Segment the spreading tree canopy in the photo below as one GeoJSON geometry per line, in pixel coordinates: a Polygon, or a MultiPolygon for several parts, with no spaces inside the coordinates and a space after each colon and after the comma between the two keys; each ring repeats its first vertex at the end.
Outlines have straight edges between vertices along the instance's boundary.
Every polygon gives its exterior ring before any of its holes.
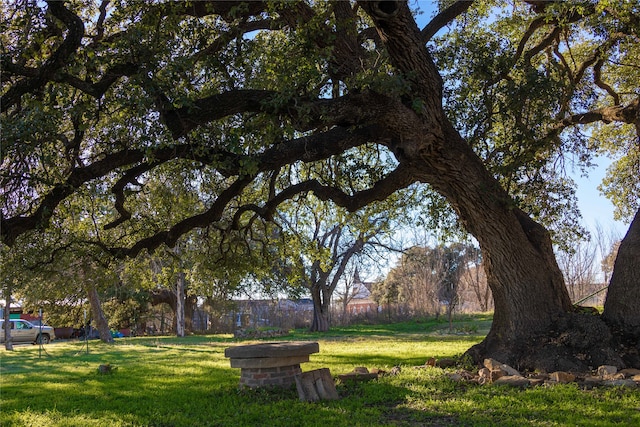
{"type": "Polygon", "coordinates": [[[618,203],[620,215],[630,219],[638,209],[639,47],[640,9],[632,2],[610,0],[574,2],[525,1],[512,3],[442,1],[439,13],[420,29],[408,2],[397,0],[364,2],[216,1],[179,2],[103,1],[97,3],[22,0],[2,6],[1,199],[0,238],[8,246],[17,246],[32,233],[65,228],[69,221],[91,219],[82,239],[122,258],[175,243],[194,228],[222,231],[251,227],[257,219],[271,220],[281,203],[309,193],[353,212],[415,183],[427,184],[454,210],[462,226],[478,240],[495,302],[494,324],[487,338],[469,352],[478,359],[489,356],[524,367],[544,369],[585,369],[600,363],[639,365],[640,290],[637,212],[616,264],[603,322],[599,317],[575,313],[552,250],[550,229],[564,219],[572,226],[572,184],[558,167],[568,158],[585,167],[598,151],[615,153],[617,161],[603,188],[618,203]],[[303,164],[315,164],[316,175],[301,176],[295,172],[303,164]],[[88,195],[94,203],[84,206],[77,199],[88,195]]]}

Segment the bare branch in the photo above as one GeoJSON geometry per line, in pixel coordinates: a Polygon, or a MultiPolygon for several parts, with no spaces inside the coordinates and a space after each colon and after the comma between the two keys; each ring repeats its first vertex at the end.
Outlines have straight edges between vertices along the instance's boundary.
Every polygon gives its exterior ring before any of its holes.
{"type": "Polygon", "coordinates": [[[604,59],[599,59],[594,66],[594,81],[596,85],[606,91],[613,98],[615,106],[620,104],[620,97],[614,89],[603,81],[601,72],[603,63],[604,63],[604,59]]]}
{"type": "Polygon", "coordinates": [[[244,176],[239,178],[219,195],[219,196],[209,209],[202,213],[187,218],[177,223],[168,230],[159,232],[151,236],[139,241],[129,248],[108,248],[107,250],[113,255],[120,258],[129,257],[135,257],[143,250],[153,251],[163,244],[172,247],[176,244],[179,238],[186,233],[196,228],[203,228],[221,219],[225,209],[230,201],[239,194],[240,194],[245,187],[252,182],[255,176],[244,176]]]}
{"type": "Polygon", "coordinates": [[[473,4],[473,0],[458,0],[437,15],[421,30],[421,34],[425,43],[429,41],[439,30],[448,24],[470,8],[473,4]]]}
{"type": "Polygon", "coordinates": [[[625,106],[619,105],[601,108],[587,112],[573,115],[562,120],[555,125],[547,137],[551,137],[559,134],[563,130],[568,127],[577,125],[594,123],[600,121],[606,123],[619,122],[638,125],[640,122],[640,97],[625,106]]]}

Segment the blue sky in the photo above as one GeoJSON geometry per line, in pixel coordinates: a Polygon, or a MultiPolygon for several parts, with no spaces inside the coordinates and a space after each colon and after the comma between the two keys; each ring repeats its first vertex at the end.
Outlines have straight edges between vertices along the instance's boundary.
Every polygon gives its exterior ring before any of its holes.
{"type": "Polygon", "coordinates": [[[580,177],[580,173],[574,173],[572,176],[578,185],[576,195],[578,199],[578,204],[584,220],[584,224],[588,230],[594,231],[598,223],[606,233],[613,231],[617,234],[619,238],[622,238],[626,232],[629,224],[614,220],[613,216],[614,208],[613,204],[603,195],[602,196],[597,188],[600,184],[606,173],[606,169],[610,165],[611,161],[603,156],[596,159],[597,167],[589,171],[589,177],[580,177]]]}

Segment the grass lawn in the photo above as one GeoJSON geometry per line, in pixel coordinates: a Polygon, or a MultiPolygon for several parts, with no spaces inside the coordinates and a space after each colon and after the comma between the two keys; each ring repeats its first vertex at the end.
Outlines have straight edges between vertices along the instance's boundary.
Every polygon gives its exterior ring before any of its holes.
{"type": "Polygon", "coordinates": [[[399,375],[383,377],[376,381],[357,384],[337,384],[341,400],[316,403],[299,402],[296,390],[238,390],[239,369],[231,369],[223,349],[237,343],[231,336],[215,335],[185,337],[146,337],[118,339],[113,346],[90,340],[88,350],[79,342],[60,342],[44,346],[46,352],[39,356],[38,346],[17,346],[14,352],[0,351],[0,426],[267,426],[616,426],[640,426],[640,390],[603,388],[586,391],[572,385],[521,390],[495,386],[454,383],[438,368],[413,369],[431,357],[455,356],[481,340],[490,322],[486,316],[460,318],[455,325],[459,330],[475,331],[477,335],[447,335],[447,323],[432,321],[338,328],[319,335],[296,330],[281,340],[311,340],[320,342],[320,353],[311,355],[311,361],[302,365],[304,371],[328,366],[333,375],[350,372],[356,366],[386,369],[399,365],[402,369],[399,375]],[[98,374],[98,366],[107,362],[114,368],[113,374],[98,374]]]}

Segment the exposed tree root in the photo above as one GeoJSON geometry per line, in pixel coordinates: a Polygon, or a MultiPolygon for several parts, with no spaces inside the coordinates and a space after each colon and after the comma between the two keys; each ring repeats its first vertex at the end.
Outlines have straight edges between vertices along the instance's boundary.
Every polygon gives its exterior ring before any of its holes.
{"type": "Polygon", "coordinates": [[[610,329],[598,315],[579,313],[567,313],[556,320],[548,334],[544,336],[530,336],[522,335],[519,339],[506,342],[494,336],[490,333],[484,341],[468,350],[467,354],[479,365],[487,358],[493,358],[516,368],[521,371],[535,371],[548,373],[558,371],[584,373],[592,371],[601,365],[612,365],[620,368],[640,368],[640,348],[637,340],[624,339],[612,333],[610,329]]]}

